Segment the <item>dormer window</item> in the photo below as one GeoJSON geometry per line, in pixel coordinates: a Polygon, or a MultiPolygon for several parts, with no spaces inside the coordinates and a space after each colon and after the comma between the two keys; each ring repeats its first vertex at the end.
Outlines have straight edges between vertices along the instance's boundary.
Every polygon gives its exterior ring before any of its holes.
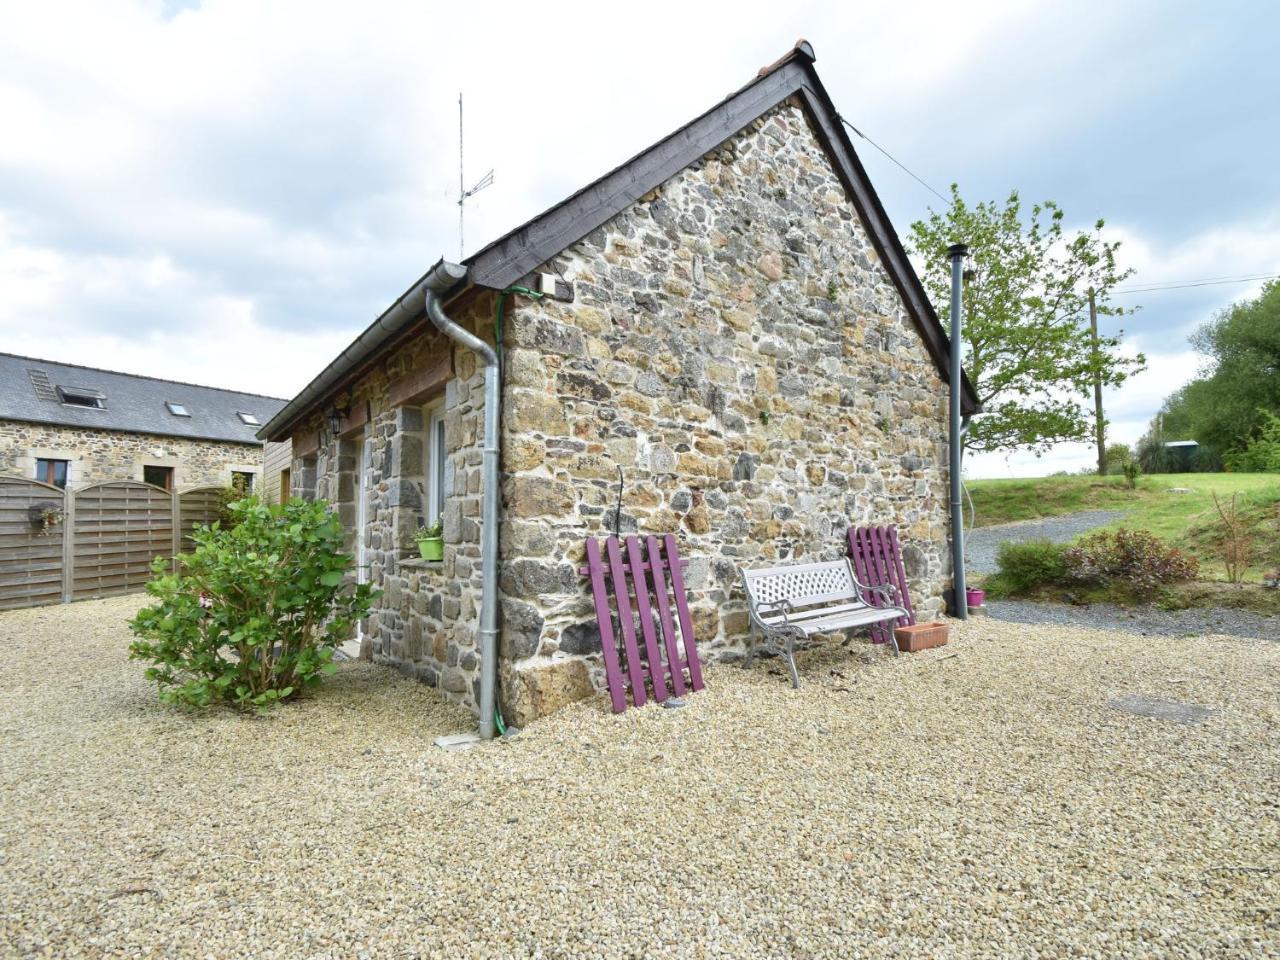
{"type": "Polygon", "coordinates": [[[165,405],[171,415],[181,417],[190,417],[190,414],[184,404],[173,402],[166,402],[165,405]]]}
{"type": "Polygon", "coordinates": [[[96,409],[105,409],[105,395],[98,391],[86,388],[62,386],[58,386],[57,390],[60,401],[65,405],[96,409]]]}
{"type": "Polygon", "coordinates": [[[255,414],[244,412],[238,412],[238,416],[244,424],[254,426],[260,426],[260,421],[255,414]]]}

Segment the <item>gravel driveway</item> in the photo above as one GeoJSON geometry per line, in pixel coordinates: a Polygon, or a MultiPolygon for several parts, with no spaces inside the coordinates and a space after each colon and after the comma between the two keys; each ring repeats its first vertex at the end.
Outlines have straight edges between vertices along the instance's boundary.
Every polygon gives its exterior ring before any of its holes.
{"type": "Polygon", "coordinates": [[[1274,957],[1280,906],[1280,645],[1220,637],[1139,642],[1132,635],[971,619],[948,647],[895,660],[856,641],[800,654],[804,688],[792,691],[776,661],[708,670],[708,688],[679,710],[647,709],[612,717],[598,697],[535,724],[517,739],[454,755],[431,747],[432,737],[469,728],[472,720],[425,687],[372,664],[348,663],[315,697],[260,719],[219,711],[191,716],[161,706],[124,651],[135,597],[0,614],[0,643],[7,655],[0,676],[0,955],[22,957],[408,958],[413,957],[1274,957]],[[1131,716],[1108,705],[1130,693],[1187,702],[1215,711],[1200,725],[1131,716]]]}
{"type": "Polygon", "coordinates": [[[990,616],[1000,620],[1021,623],[1038,623],[1120,630],[1145,636],[1188,636],[1208,633],[1280,641],[1280,619],[1240,609],[1220,607],[1165,611],[1151,605],[1129,608],[1107,603],[1092,604],[1085,606],[1018,600],[994,600],[987,603],[990,616]]]}
{"type": "Polygon", "coordinates": [[[1038,539],[1048,539],[1055,542],[1065,542],[1124,516],[1126,511],[1094,510],[1059,516],[984,527],[977,527],[968,532],[965,544],[968,570],[981,574],[995,573],[997,569],[996,557],[999,544],[1004,541],[1023,542],[1038,539]]]}

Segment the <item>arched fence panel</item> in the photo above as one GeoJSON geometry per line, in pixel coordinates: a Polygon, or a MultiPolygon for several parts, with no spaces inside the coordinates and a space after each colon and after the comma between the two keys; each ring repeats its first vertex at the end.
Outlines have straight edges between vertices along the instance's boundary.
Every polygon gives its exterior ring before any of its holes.
{"type": "Polygon", "coordinates": [[[227,487],[208,486],[190,489],[179,495],[180,521],[180,533],[179,552],[189,552],[193,546],[191,535],[197,526],[210,524],[219,519],[227,499],[227,487]]]}
{"type": "Polygon", "coordinates": [[[66,496],[63,490],[31,479],[0,475],[0,610],[56,603],[64,599],[63,579],[64,575],[66,496]]]}
{"type": "Polygon", "coordinates": [[[108,481],[75,491],[73,495],[73,555],[70,600],[108,596],[140,590],[151,577],[151,564],[157,556],[172,557],[175,551],[176,495],[155,486],[135,481],[108,481]]]}
{"type": "Polygon", "coordinates": [[[0,610],[114,595],[141,590],[151,577],[151,566],[156,556],[170,558],[193,547],[191,535],[197,526],[219,520],[226,498],[226,487],[198,487],[177,494],[143,482],[126,480],[102,482],[69,492],[29,478],[0,475],[0,610]]]}

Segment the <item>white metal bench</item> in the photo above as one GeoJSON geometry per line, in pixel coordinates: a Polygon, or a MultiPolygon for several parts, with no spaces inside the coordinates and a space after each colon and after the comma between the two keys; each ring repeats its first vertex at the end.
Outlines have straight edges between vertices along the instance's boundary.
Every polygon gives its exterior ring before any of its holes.
{"type": "MultiPolygon", "coordinates": [[[[747,661],[748,667],[754,656],[757,633],[762,634],[764,648],[786,659],[793,687],[800,687],[794,656],[794,642],[818,634],[833,633],[905,617],[908,611],[897,604],[896,589],[891,585],[869,587],[857,581],[848,558],[826,562],[797,564],[742,570],[742,578],[750,606],[751,638],[747,661]],[[870,594],[879,594],[884,606],[874,606],[867,600],[870,594]]],[[[893,634],[888,630],[895,657],[899,652],[893,634]]]]}

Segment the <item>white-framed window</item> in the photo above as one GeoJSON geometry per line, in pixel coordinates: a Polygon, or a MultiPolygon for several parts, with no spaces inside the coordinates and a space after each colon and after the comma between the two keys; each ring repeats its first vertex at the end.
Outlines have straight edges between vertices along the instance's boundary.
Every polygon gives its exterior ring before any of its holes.
{"type": "Polygon", "coordinates": [[[427,497],[425,522],[429,525],[441,519],[447,491],[446,486],[447,451],[445,439],[445,409],[442,401],[427,408],[424,412],[427,427],[425,451],[425,476],[427,497]]]}

